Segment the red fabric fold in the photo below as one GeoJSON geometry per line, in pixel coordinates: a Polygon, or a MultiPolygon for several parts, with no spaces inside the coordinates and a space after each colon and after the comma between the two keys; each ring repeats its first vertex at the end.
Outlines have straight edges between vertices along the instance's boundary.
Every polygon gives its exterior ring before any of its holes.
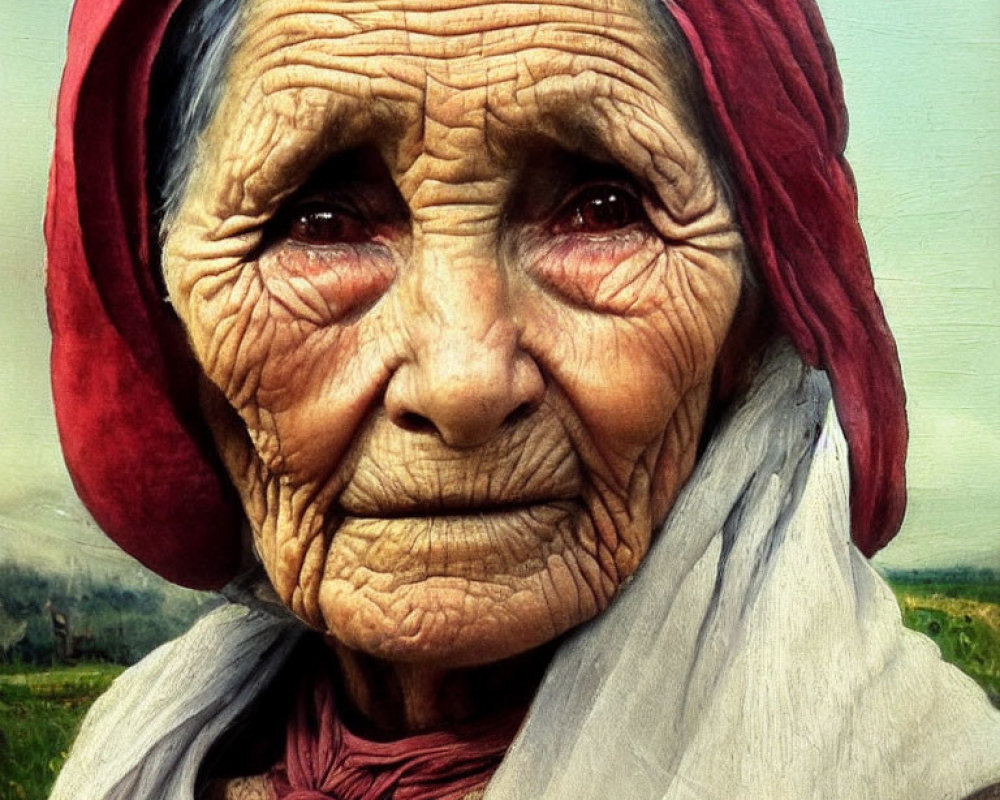
{"type": "Polygon", "coordinates": [[[287,725],[285,760],[268,774],[277,800],[460,800],[474,790],[485,785],[500,763],[515,734],[524,714],[523,710],[444,732],[433,732],[385,742],[368,740],[348,730],[337,713],[334,683],[326,672],[303,685],[296,710],[287,725]]]}
{"type": "Polygon", "coordinates": [[[847,116],[834,55],[815,3],[798,0],[673,0],[668,6],[688,40],[721,133],[729,146],[742,230],[778,315],[780,325],[807,363],[825,369],[830,374],[837,412],[850,447],[852,531],[855,543],[869,556],[890,541],[902,522],[906,502],[904,464],[908,434],[902,378],[896,348],[875,291],[866,248],[858,220],[856,187],[844,154],[847,136],[847,116]]]}
{"type": "MultiPolygon", "coordinates": [[[[177,321],[154,287],[158,258],[148,232],[144,128],[152,63],[176,0],[77,0],[70,27],[67,63],[60,94],[46,224],[53,394],[64,455],[78,492],[100,526],[128,552],[169,580],[199,588],[219,587],[233,577],[239,561],[241,509],[219,464],[197,408],[197,376],[177,321]]],[[[869,555],[890,540],[900,525],[905,504],[904,465],[907,434],[900,370],[894,344],[875,293],[860,227],[853,179],[843,155],[847,126],[840,81],[817,7],[812,0],[666,0],[689,43],[731,163],[738,213],[751,256],[763,279],[781,326],[807,361],[828,371],[850,449],[853,539],[869,555]]]]}
{"type": "Polygon", "coordinates": [[[48,271],[47,295],[52,336],[52,382],[57,421],[66,464],[79,495],[103,530],[129,553],[166,578],[196,588],[218,588],[234,573],[239,562],[240,508],[217,462],[197,405],[196,370],[178,322],[157,291],[153,277],[159,261],[150,257],[145,180],[145,125],[149,75],[168,18],[178,0],[86,0],[76,4],[70,25],[69,50],[61,88],[54,159],[50,179],[46,228],[48,271]]]}

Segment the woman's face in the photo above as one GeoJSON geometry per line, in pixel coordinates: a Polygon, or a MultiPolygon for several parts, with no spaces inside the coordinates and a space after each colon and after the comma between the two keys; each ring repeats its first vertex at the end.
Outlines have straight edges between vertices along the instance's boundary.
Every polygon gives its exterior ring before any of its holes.
{"type": "Polygon", "coordinates": [[[348,646],[386,659],[460,666],[493,661],[534,647],[599,613],[639,564],[694,462],[716,359],[737,304],[742,264],[740,236],[649,24],[634,0],[564,2],[452,0],[252,0],[219,109],[205,135],[195,171],[165,244],[164,260],[170,294],[207,376],[204,406],[224,461],[242,498],[260,556],[279,595],[300,617],[348,646]]]}

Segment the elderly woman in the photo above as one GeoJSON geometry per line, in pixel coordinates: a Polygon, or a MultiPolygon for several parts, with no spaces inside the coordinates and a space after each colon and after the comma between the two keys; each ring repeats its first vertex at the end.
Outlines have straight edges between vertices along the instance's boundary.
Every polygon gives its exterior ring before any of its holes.
{"type": "Polygon", "coordinates": [[[169,580],[223,591],[233,601],[126,673],[91,712],[52,796],[59,798],[581,798],[962,798],[1000,778],[1000,717],[970,680],[940,662],[931,643],[903,630],[892,596],[863,560],[893,536],[902,517],[905,427],[898,361],[873,290],[843,148],[846,124],[833,57],[811,0],[600,0],[485,3],[468,0],[77,0],[62,94],[47,224],[55,395],[64,449],[79,492],[107,533],[169,580]]]}

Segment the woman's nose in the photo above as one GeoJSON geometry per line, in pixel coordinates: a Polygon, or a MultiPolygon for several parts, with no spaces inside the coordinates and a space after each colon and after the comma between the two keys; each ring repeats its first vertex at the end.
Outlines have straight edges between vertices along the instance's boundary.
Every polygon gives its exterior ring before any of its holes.
{"type": "Polygon", "coordinates": [[[538,406],[544,393],[544,381],[535,360],[520,347],[518,330],[510,314],[503,284],[494,270],[450,271],[443,287],[432,279],[421,279],[418,291],[412,294],[413,306],[404,313],[409,334],[410,356],[394,373],[385,392],[387,414],[394,423],[410,431],[435,433],[450,447],[473,447],[487,442],[508,423],[527,415],[538,406]]]}

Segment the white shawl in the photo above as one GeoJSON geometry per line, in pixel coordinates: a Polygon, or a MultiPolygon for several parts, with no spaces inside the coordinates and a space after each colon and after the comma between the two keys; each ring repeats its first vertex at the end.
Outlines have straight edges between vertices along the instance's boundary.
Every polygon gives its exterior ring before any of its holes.
{"type": "MultiPolygon", "coordinates": [[[[892,593],[849,542],[847,453],[824,374],[804,368],[791,348],[777,347],[751,389],[719,428],[637,575],[605,613],[573,634],[557,652],[521,731],[488,788],[485,800],[895,800],[957,800],[1000,778],[1000,715],[973,681],[942,661],[933,642],[904,628],[892,593]]],[[[231,605],[218,610],[123,674],[91,710],[51,796],[52,800],[191,800],[199,767],[209,748],[275,677],[302,631],[293,622],[262,609],[231,605]]]]}

